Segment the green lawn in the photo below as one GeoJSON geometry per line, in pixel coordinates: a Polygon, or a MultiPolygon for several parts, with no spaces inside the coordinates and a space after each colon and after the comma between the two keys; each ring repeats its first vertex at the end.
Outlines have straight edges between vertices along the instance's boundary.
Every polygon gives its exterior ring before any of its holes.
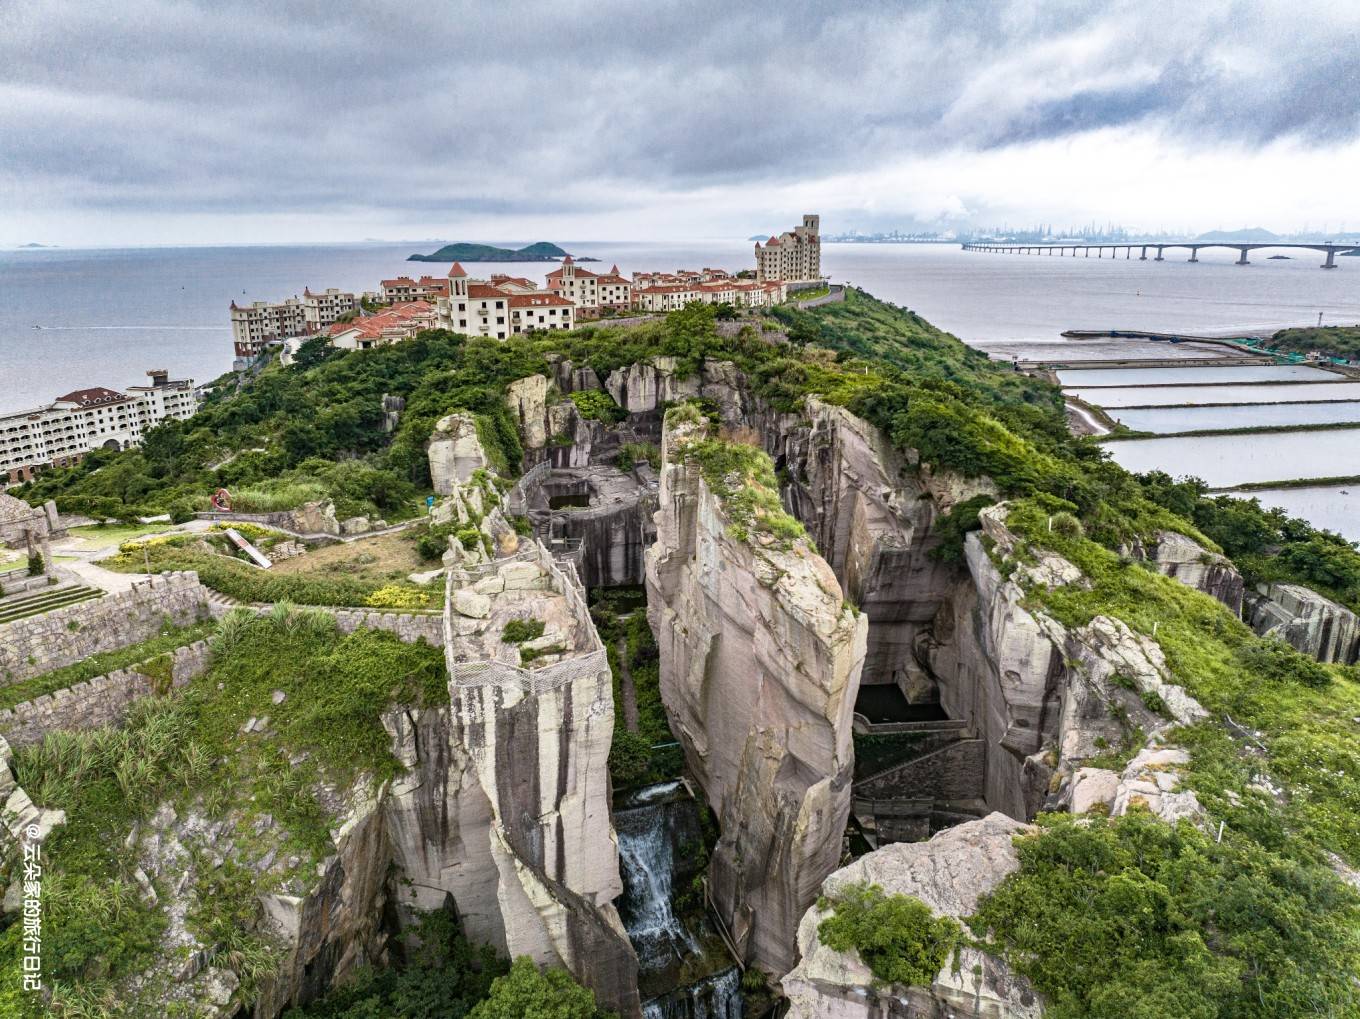
{"type": "Polygon", "coordinates": [[[156,523],[132,526],[118,525],[109,525],[105,526],[93,525],[70,528],[70,534],[96,547],[112,547],[132,539],[160,533],[168,530],[173,526],[165,523],[156,523]]]}

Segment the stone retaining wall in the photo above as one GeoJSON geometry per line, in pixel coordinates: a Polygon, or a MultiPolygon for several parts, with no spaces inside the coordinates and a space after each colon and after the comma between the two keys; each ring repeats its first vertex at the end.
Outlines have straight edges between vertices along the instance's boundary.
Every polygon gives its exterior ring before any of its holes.
{"type": "Polygon", "coordinates": [[[142,642],[158,634],[167,622],[180,627],[206,617],[207,592],[193,571],[163,573],[151,581],[136,583],[130,590],[43,613],[0,626],[0,686],[12,684],[78,662],[93,655],[142,642]]]}
{"type": "MultiPolygon", "coordinates": [[[[132,667],[105,674],[20,704],[0,713],[0,735],[13,746],[23,746],[40,742],[45,732],[57,730],[85,730],[121,723],[131,702],[156,692],[156,681],[132,667]]],[[[171,688],[180,687],[207,669],[210,657],[207,641],[201,640],[172,651],[171,688]]]]}

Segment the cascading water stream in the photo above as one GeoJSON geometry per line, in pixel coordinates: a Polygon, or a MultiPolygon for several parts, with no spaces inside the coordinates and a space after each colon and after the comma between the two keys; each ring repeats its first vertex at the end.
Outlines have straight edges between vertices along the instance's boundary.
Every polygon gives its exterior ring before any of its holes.
{"type": "Polygon", "coordinates": [[[743,1011],[739,972],[700,907],[677,914],[676,889],[685,887],[701,873],[703,855],[690,847],[701,846],[702,833],[698,811],[680,783],[672,781],[632,793],[626,807],[615,811],[624,894],[619,902],[622,919],[639,958],[644,1019],[742,1019],[743,1011]]]}
{"type": "Polygon", "coordinates": [[[627,932],[644,964],[664,966],[683,961],[684,957],[699,950],[698,944],[675,915],[673,905],[674,862],[671,834],[665,822],[665,805],[638,809],[637,813],[645,816],[646,822],[631,830],[619,829],[619,851],[628,905],[627,932]]]}

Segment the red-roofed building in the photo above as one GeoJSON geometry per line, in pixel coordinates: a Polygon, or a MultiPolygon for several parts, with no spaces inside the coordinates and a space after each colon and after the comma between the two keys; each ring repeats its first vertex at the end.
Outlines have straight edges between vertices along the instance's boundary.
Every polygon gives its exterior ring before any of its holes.
{"type": "Polygon", "coordinates": [[[373,315],[363,316],[347,322],[333,324],[329,330],[330,344],[338,349],[364,350],[392,344],[413,338],[420,331],[435,327],[435,309],[429,303],[417,300],[402,302],[391,308],[373,315]]]}
{"type": "Polygon", "coordinates": [[[394,304],[410,301],[425,301],[432,304],[441,296],[448,296],[450,284],[449,278],[441,279],[429,276],[422,276],[417,281],[405,276],[394,279],[381,281],[380,290],[384,301],[394,304]]]}
{"type": "Polygon", "coordinates": [[[96,449],[123,450],[139,445],[146,430],[168,418],[187,419],[198,409],[198,398],[192,380],[171,380],[167,370],[149,370],[151,385],[130,387],[126,394],[104,387],[92,387],[71,392],[42,407],[0,415],[0,484],[28,481],[49,466],[70,466],[79,462],[88,451],[96,449]]]}
{"type": "Polygon", "coordinates": [[[605,308],[625,311],[632,306],[633,284],[619,274],[616,266],[608,274],[597,274],[577,266],[569,255],[564,258],[560,267],[547,275],[546,284],[548,290],[573,302],[580,318],[597,318],[605,308]]]}
{"type": "Polygon", "coordinates": [[[821,279],[820,256],[819,216],[805,213],[802,225],[777,237],[772,237],[763,245],[757,242],[755,248],[756,274],[759,281],[777,280],[791,282],[821,279]]]}

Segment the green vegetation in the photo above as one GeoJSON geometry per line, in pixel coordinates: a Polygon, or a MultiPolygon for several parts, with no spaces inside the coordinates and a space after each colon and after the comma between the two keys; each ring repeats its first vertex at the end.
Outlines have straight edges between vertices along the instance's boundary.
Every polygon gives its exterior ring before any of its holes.
{"type": "Polygon", "coordinates": [[[595,420],[610,424],[620,422],[626,418],[627,414],[608,393],[601,390],[585,390],[570,393],[569,396],[582,417],[589,420],[595,420]]]}
{"type": "Polygon", "coordinates": [[[683,765],[683,755],[671,731],[660,693],[659,676],[659,653],[645,614],[645,592],[640,588],[592,589],[590,611],[608,655],[614,684],[615,726],[609,760],[610,771],[616,788],[622,789],[654,783],[680,775],[683,765]],[[625,667],[631,682],[638,718],[637,731],[628,729],[622,685],[625,667]]]}
{"type": "Polygon", "coordinates": [[[443,590],[437,587],[419,587],[407,581],[368,579],[353,575],[285,573],[276,568],[266,571],[217,550],[202,535],[180,535],[124,546],[125,551],[102,561],[101,565],[116,571],[141,573],[149,566],[152,573],[194,569],[205,586],[243,603],[263,602],[308,605],[390,608],[434,608],[442,604],[443,590]]]}
{"type": "Polygon", "coordinates": [[[282,1019],[464,1019],[477,1004],[488,998],[494,981],[510,972],[508,964],[487,946],[474,946],[463,936],[454,917],[443,911],[423,915],[418,922],[395,939],[397,965],[388,969],[360,971],[354,979],[307,1006],[286,1011],[282,1019]]]}
{"type": "Polygon", "coordinates": [[[819,900],[818,907],[835,911],[819,923],[817,933],[821,942],[838,951],[857,951],[876,978],[890,984],[911,985],[929,985],[962,939],[962,930],[956,921],[946,917],[935,917],[927,905],[915,898],[898,894],[888,895],[877,885],[856,884],[845,887],[832,897],[819,900]]]}
{"type": "Polygon", "coordinates": [[[503,628],[501,639],[504,643],[520,644],[537,639],[542,636],[545,630],[545,624],[540,620],[533,619],[529,620],[513,619],[508,621],[503,628]]]}
{"type": "MultiPolygon", "coordinates": [[[[806,533],[801,523],[783,509],[773,463],[764,451],[754,446],[716,438],[705,438],[686,442],[679,450],[686,460],[697,463],[706,483],[720,501],[731,523],[731,534],[742,542],[755,535],[770,535],[784,548],[790,548],[796,540],[806,539],[806,533]]],[[[678,408],[668,413],[681,414],[685,408],[678,408]]],[[[697,412],[690,410],[690,417],[697,420],[697,412]]]]}
{"type": "MultiPolygon", "coordinates": [[[[271,847],[301,859],[291,873],[303,880],[332,848],[333,794],[323,788],[350,790],[365,772],[379,781],[400,771],[379,716],[392,702],[428,707],[448,700],[441,650],[365,629],[342,637],[329,615],[279,607],[262,618],[243,611],[224,618],[213,640],[213,666],[175,695],[135,702],[122,729],[48,733],[42,743],[15,751],[15,776],[38,805],[65,809],[68,818],[44,844],[44,978],[54,990],[53,1015],[87,1015],[87,1003],[120,999],[119,980],[150,965],[165,918],[164,906],[143,900],[132,872],[138,863],[123,844],[132,827],[167,800],[182,814],[192,808],[224,822],[221,838],[233,840],[232,870],[200,865],[189,916],[190,927],[223,946],[219,960],[236,968],[247,990],[269,962],[268,947],[256,929],[259,894],[281,878],[275,872],[258,875],[246,863],[271,847]],[[269,734],[243,731],[245,721],[267,717],[269,734]],[[267,814],[273,826],[255,824],[267,814]]],[[[19,924],[0,934],[0,984],[19,988],[19,924]]],[[[158,1001],[158,980],[172,980],[167,969],[143,987],[147,1005],[158,1001]]],[[[0,867],[0,880],[12,880],[18,861],[10,857],[0,867]]]]}
{"type": "Polygon", "coordinates": [[[1041,833],[1016,841],[1022,865],[986,899],[970,922],[975,934],[987,938],[1050,999],[1046,1015],[1056,1019],[1092,1019],[1116,1016],[1200,1019],[1353,1015],[1360,1002],[1353,976],[1360,953],[1360,914],[1356,897],[1332,876],[1231,833],[1220,843],[1186,822],[1169,826],[1142,811],[1111,821],[1099,817],[1041,816],[1041,833]]]}
{"type": "Polygon", "coordinates": [[[483,244],[460,242],[446,245],[429,255],[410,255],[407,260],[422,262],[450,262],[457,261],[480,262],[499,262],[556,261],[569,254],[558,246],[549,242],[536,242],[519,249],[512,249],[483,244]]]}
{"type": "Polygon", "coordinates": [[[527,956],[515,959],[508,974],[495,978],[489,996],[468,1013],[470,1019],[611,1019],[612,1014],[597,1007],[594,996],[589,990],[578,985],[565,970],[556,967],[541,973],[527,956]]]}
{"type": "Polygon", "coordinates": [[[616,465],[620,471],[627,472],[632,470],[634,466],[640,463],[647,463],[655,470],[659,470],[661,465],[661,454],[659,448],[649,443],[625,443],[621,445],[616,465]]]}
{"type": "Polygon", "coordinates": [[[1284,329],[1275,333],[1270,341],[1270,349],[1304,354],[1316,350],[1328,356],[1351,360],[1360,359],[1360,326],[1327,326],[1284,329]]]}
{"type": "Polygon", "coordinates": [[[1356,611],[1360,611],[1360,554],[1352,542],[1333,534],[1315,529],[1303,519],[1291,518],[1283,509],[1264,509],[1258,498],[1243,499],[1226,496],[1209,496],[1207,486],[1196,478],[1174,481],[1163,472],[1153,472],[1139,478],[1149,497],[1167,509],[1191,521],[1231,558],[1250,585],[1274,581],[1304,584],[1356,611]]]}
{"type": "Polygon", "coordinates": [[[93,655],[75,664],[58,669],[0,688],[0,710],[6,710],[37,697],[116,670],[141,666],[152,669],[147,663],[162,659],[171,651],[207,637],[215,630],[215,623],[205,622],[176,628],[168,622],[159,635],[134,645],[93,655]]]}

